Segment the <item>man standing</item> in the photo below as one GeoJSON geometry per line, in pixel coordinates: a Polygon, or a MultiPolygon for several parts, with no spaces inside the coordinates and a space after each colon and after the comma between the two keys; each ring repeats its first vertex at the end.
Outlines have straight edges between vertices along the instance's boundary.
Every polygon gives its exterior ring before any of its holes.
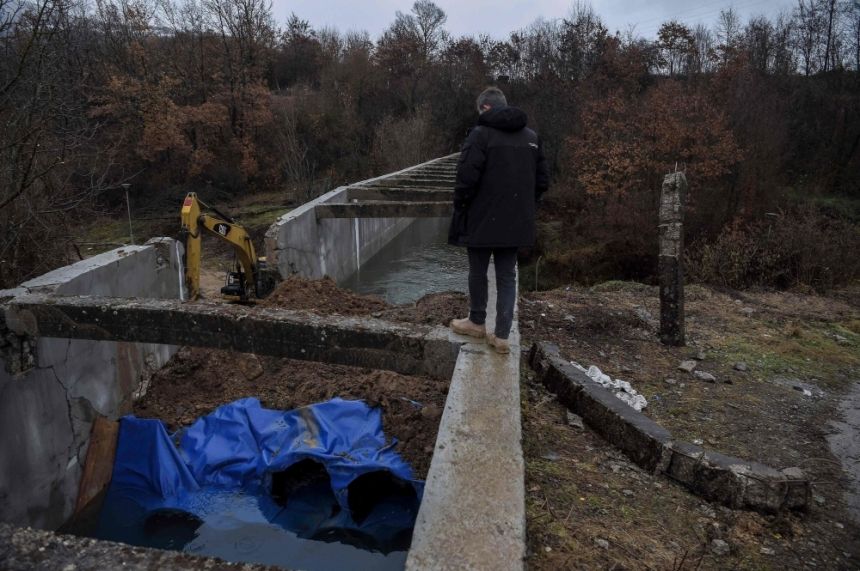
{"type": "Polygon", "coordinates": [[[477,126],[471,130],[464,144],[459,158],[454,197],[454,212],[449,233],[449,243],[468,248],[470,312],[468,318],[452,320],[451,327],[456,333],[487,339],[497,352],[504,354],[510,351],[508,339],[512,324],[516,295],[516,265],[518,248],[534,246],[535,239],[535,213],[537,200],[548,187],[548,172],[540,141],[536,133],[527,127],[527,115],[519,109],[509,106],[501,89],[489,87],[476,99],[479,116],[477,126]],[[491,333],[485,330],[486,309],[488,298],[487,272],[491,254],[494,259],[497,290],[496,319],[495,331],[491,333]]]}

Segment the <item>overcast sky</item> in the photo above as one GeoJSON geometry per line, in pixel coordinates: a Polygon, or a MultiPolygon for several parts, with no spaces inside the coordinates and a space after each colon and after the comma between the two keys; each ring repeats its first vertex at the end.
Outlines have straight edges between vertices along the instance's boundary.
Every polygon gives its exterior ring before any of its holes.
{"type": "MultiPolygon", "coordinates": [[[[713,25],[721,9],[733,6],[745,19],[750,16],[764,14],[772,17],[782,10],[789,10],[796,4],[796,0],[592,0],[591,4],[611,31],[626,30],[632,23],[640,35],[653,37],[662,22],[672,18],[678,19],[692,26],[700,22],[713,25]]],[[[567,16],[572,0],[434,0],[449,15],[446,28],[455,35],[475,35],[486,33],[498,38],[507,37],[510,31],[525,27],[539,17],[550,20],[567,16]]],[[[283,24],[292,11],[316,27],[331,25],[343,31],[350,29],[367,30],[375,38],[393,21],[396,11],[408,12],[414,0],[273,0],[275,14],[279,24],[283,24]]]]}

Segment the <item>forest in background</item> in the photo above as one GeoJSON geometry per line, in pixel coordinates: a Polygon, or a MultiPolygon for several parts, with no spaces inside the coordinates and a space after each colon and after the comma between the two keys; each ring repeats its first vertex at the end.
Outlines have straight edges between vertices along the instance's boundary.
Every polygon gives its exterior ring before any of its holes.
{"type": "Polygon", "coordinates": [[[565,19],[542,20],[506,35],[455,37],[446,31],[446,14],[430,0],[418,0],[409,12],[399,13],[377,39],[365,32],[313,27],[297,14],[278,24],[267,0],[0,0],[0,287],[9,287],[77,258],[81,227],[104,215],[123,211],[123,184],[130,184],[137,204],[152,211],[174,211],[185,192],[196,191],[223,204],[253,193],[280,193],[284,202],[301,202],[341,184],[456,151],[475,119],[474,97],[488,85],[499,85],[512,103],[524,109],[543,140],[552,167],[553,186],[541,215],[539,244],[523,261],[541,264],[540,286],[611,279],[653,279],[657,253],[657,199],[663,175],[681,168],[688,174],[687,249],[689,279],[735,288],[763,286],[824,291],[860,277],[860,12],[851,0],[798,0],[794,9],[775,18],[754,17],[744,22],[728,7],[711,26],[665,21],[656,38],[641,38],[634,29],[610,32],[589,4],[574,3],[565,19]]]}

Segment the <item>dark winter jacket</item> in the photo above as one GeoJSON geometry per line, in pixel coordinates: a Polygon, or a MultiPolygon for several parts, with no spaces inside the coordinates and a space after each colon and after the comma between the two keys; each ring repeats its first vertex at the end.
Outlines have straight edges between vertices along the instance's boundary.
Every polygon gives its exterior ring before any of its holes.
{"type": "Polygon", "coordinates": [[[548,187],[548,171],[540,140],[534,131],[526,127],[527,115],[515,107],[503,107],[486,111],[479,116],[478,124],[469,134],[463,146],[459,159],[454,196],[454,212],[449,233],[449,243],[460,246],[477,247],[530,247],[535,242],[535,215],[536,201],[548,187]]]}

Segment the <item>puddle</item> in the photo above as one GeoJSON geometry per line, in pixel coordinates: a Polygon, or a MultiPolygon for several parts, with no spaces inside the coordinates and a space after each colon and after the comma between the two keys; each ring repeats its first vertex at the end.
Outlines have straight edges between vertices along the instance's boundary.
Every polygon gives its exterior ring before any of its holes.
{"type": "Polygon", "coordinates": [[[187,496],[180,506],[147,511],[140,503],[128,497],[106,498],[100,514],[89,530],[74,530],[79,534],[100,539],[153,548],[182,551],[197,555],[218,557],[228,561],[274,565],[292,569],[322,570],[356,569],[400,570],[404,568],[412,530],[401,530],[403,519],[413,519],[418,507],[397,497],[379,502],[367,516],[361,531],[349,528],[343,521],[350,516],[339,510],[329,485],[325,482],[306,488],[284,507],[262,493],[258,495],[236,490],[207,489],[187,496]],[[375,530],[375,534],[366,533],[368,529],[375,530]]]}
{"type": "Polygon", "coordinates": [[[418,219],[362,266],[360,270],[340,285],[357,293],[377,295],[392,304],[413,303],[427,294],[448,291],[467,292],[468,261],[465,249],[447,245],[449,219],[440,219],[418,219]]]}
{"type": "Polygon", "coordinates": [[[841,402],[838,410],[840,419],[831,421],[831,425],[836,432],[827,437],[830,448],[833,453],[841,462],[844,470],[850,481],[844,489],[845,500],[848,511],[853,520],[860,523],[860,382],[855,382],[852,389],[841,402]]]}

